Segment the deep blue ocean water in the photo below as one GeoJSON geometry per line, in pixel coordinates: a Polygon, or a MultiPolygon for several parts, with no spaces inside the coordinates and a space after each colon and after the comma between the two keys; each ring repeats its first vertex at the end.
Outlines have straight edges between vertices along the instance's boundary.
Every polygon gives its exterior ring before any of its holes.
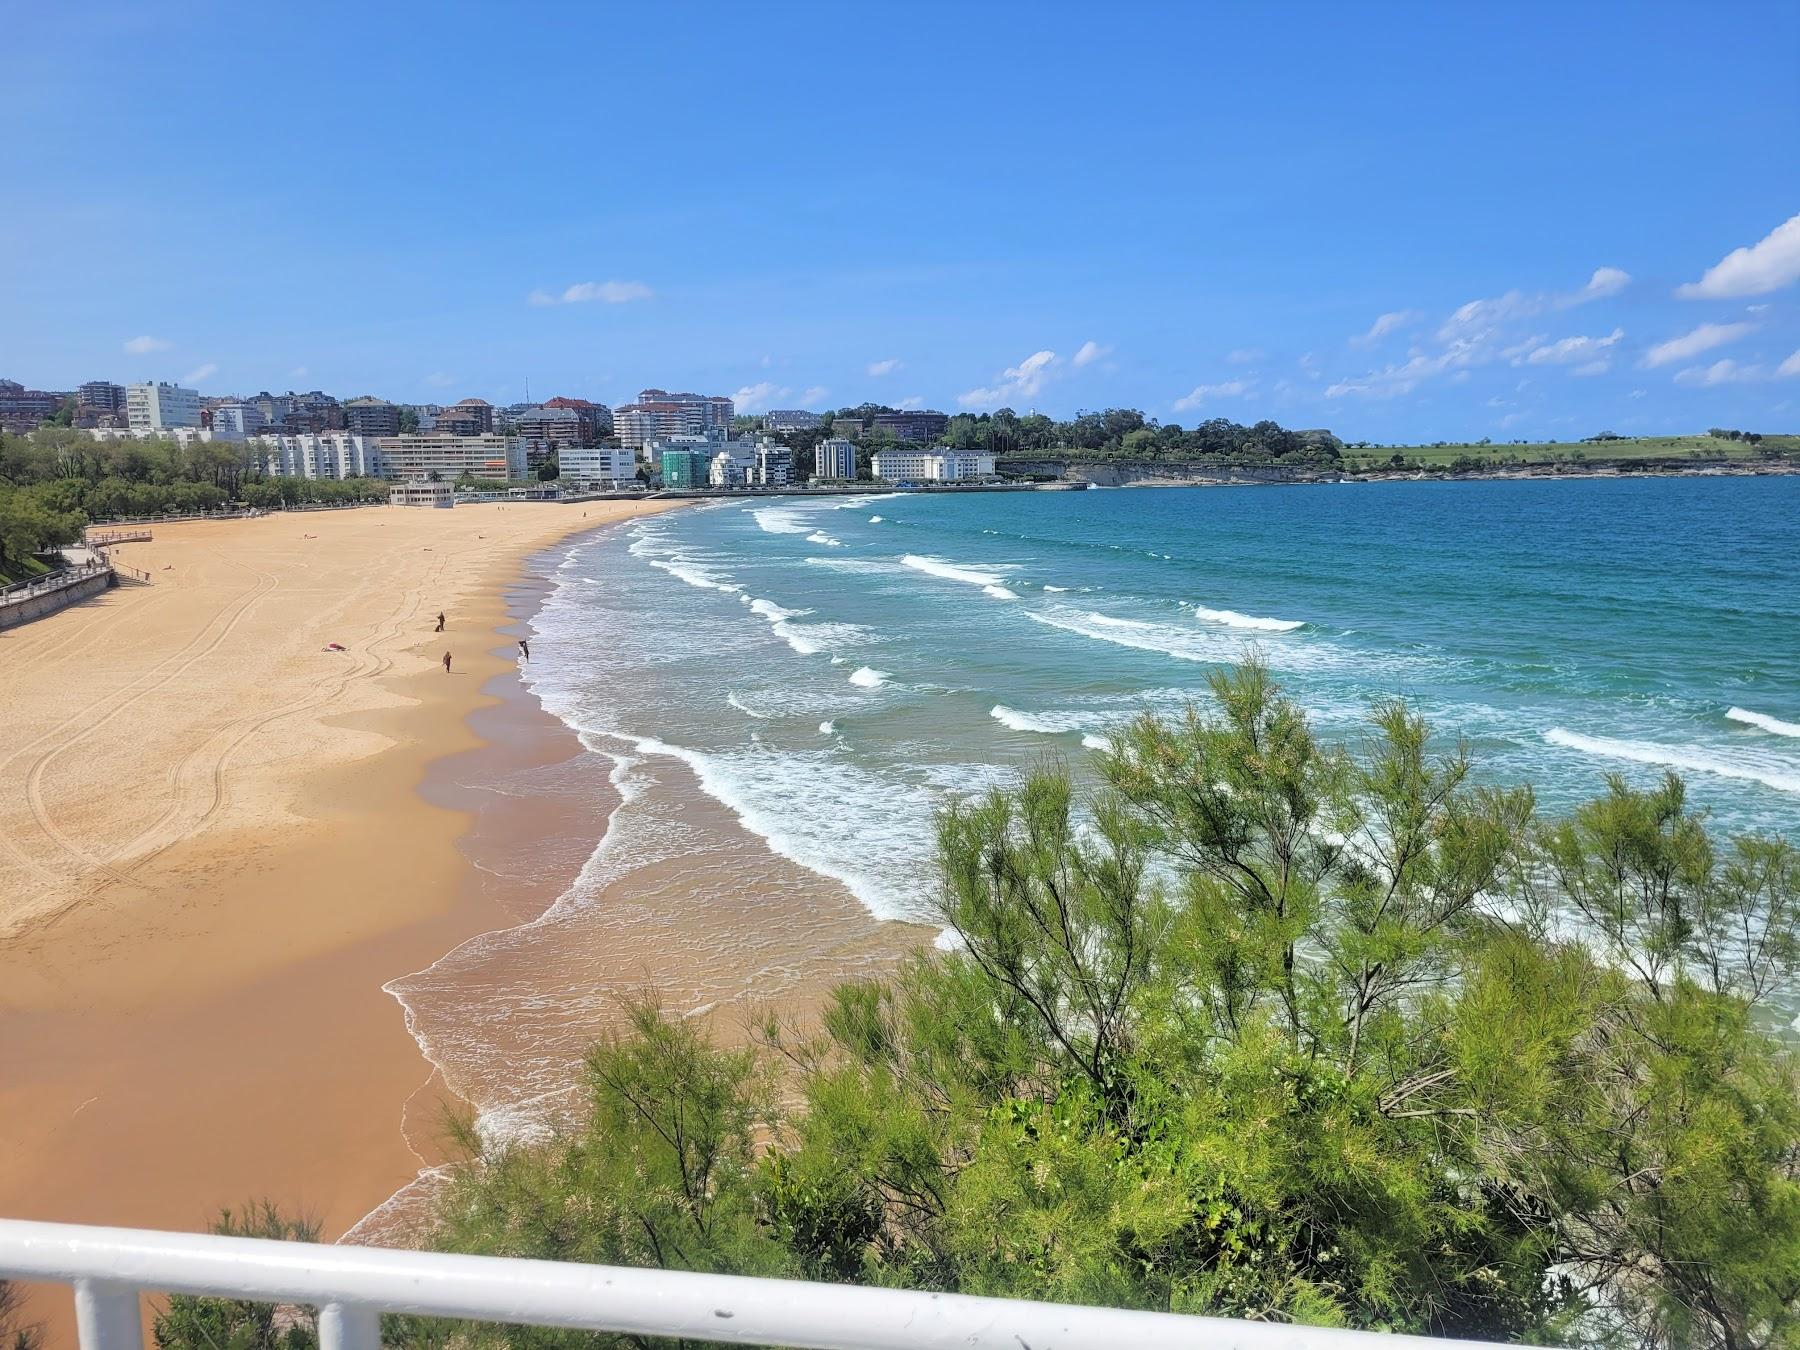
{"type": "Polygon", "coordinates": [[[1402,694],[1450,738],[1465,737],[1485,780],[1532,783],[1548,813],[1600,792],[1608,771],[1644,784],[1675,768],[1722,828],[1800,836],[1800,477],[1367,484],[766,500],[686,508],[575,544],[535,625],[530,681],[547,705],[621,766],[679,761],[778,853],[846,884],[878,915],[923,917],[930,902],[930,816],[945,794],[979,790],[1051,755],[1079,767],[1095,739],[1144,709],[1170,711],[1205,695],[1206,672],[1256,647],[1328,739],[1357,737],[1371,700],[1402,694]]]}

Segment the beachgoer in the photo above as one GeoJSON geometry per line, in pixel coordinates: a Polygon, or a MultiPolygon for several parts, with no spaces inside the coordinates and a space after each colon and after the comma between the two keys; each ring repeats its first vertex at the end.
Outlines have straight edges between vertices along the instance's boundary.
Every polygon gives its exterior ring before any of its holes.
{"type": "Polygon", "coordinates": [[[528,644],[525,639],[519,639],[518,644],[523,662],[529,662],[530,658],[530,653],[528,644]]]}
{"type": "Polygon", "coordinates": [[[446,673],[451,673],[452,657],[450,652],[446,651],[443,655],[442,660],[443,667],[446,673]]]}
{"type": "Polygon", "coordinates": [[[436,632],[440,632],[445,631],[446,617],[444,612],[440,612],[437,617],[436,632]]]}

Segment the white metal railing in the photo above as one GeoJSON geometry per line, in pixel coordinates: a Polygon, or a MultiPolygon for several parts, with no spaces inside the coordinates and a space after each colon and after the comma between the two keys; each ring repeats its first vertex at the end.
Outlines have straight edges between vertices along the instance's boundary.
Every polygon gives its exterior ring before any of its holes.
{"type": "Polygon", "coordinates": [[[1439,1350],[1476,1343],[1135,1311],[796,1281],[7,1220],[0,1220],[0,1277],[72,1284],[82,1350],[123,1350],[141,1345],[141,1290],[307,1305],[316,1308],[322,1350],[377,1350],[382,1312],[492,1322],[837,1350],[1020,1350],[1176,1350],[1439,1350]]]}

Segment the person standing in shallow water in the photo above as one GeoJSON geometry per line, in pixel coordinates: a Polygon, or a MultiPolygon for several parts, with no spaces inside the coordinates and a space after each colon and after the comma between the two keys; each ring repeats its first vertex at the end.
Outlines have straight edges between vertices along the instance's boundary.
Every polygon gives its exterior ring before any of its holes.
{"type": "Polygon", "coordinates": [[[451,673],[452,657],[450,652],[446,651],[443,655],[442,660],[443,667],[446,673],[451,673]]]}
{"type": "Polygon", "coordinates": [[[521,660],[528,663],[530,659],[530,652],[528,642],[524,639],[518,639],[518,645],[521,655],[521,660]]]}

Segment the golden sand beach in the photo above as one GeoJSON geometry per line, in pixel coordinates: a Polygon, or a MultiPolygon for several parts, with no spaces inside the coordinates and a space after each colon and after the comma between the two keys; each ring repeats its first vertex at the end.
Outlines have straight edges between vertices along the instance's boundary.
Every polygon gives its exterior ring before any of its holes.
{"type": "MultiPolygon", "coordinates": [[[[438,978],[413,1001],[434,1027],[455,1022],[461,986],[549,989],[556,996],[483,1029],[493,1061],[553,1079],[571,1074],[584,1046],[615,1024],[619,997],[647,990],[734,1033],[762,1008],[803,1015],[839,977],[887,970],[923,931],[875,921],[841,888],[768,853],[752,835],[715,853],[638,871],[600,894],[577,926],[534,926],[605,830],[604,777],[572,796],[492,794],[482,785],[537,767],[579,763],[583,748],[516,680],[511,620],[531,612],[544,587],[528,560],[572,534],[666,507],[666,503],[468,505],[447,511],[376,508],[164,525],[121,557],[153,578],[0,636],[0,1215],[200,1230],[225,1206],[265,1197],[316,1220],[335,1239],[438,1159],[444,1110],[465,1105],[422,1054],[385,983],[431,968],[438,978]]],[[[686,811],[714,839],[739,832],[730,814],[695,789],[686,811]]],[[[33,1301],[54,1345],[73,1339],[65,1291],[33,1301]]],[[[391,1238],[375,1223],[356,1240],[391,1238]]]]}
{"type": "Polygon", "coordinates": [[[381,984],[511,917],[469,885],[455,842],[469,819],[416,793],[427,764],[477,743],[467,721],[489,677],[512,664],[502,596],[528,555],[562,537],[663,503],[467,505],[448,512],[374,508],[156,526],[154,541],[126,546],[122,557],[154,578],[0,636],[0,1212],[15,1217],[198,1228],[221,1206],[264,1194],[313,1213],[333,1234],[409,1179],[421,1163],[399,1127],[409,1099],[430,1094],[428,1069],[381,984]]]}

